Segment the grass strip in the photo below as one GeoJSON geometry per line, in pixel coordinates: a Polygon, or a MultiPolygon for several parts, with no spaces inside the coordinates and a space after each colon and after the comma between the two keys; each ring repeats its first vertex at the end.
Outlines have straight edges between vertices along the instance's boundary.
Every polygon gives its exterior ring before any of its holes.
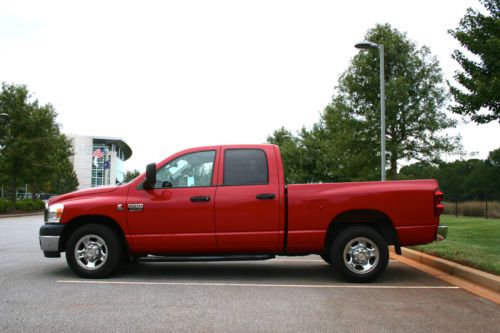
{"type": "Polygon", "coordinates": [[[467,217],[459,216],[458,218],[448,215],[441,216],[441,224],[448,225],[449,229],[447,239],[441,242],[437,242],[426,245],[412,247],[413,249],[453,261],[462,264],[498,275],[500,275],[500,219],[488,219],[473,217],[467,217]]]}

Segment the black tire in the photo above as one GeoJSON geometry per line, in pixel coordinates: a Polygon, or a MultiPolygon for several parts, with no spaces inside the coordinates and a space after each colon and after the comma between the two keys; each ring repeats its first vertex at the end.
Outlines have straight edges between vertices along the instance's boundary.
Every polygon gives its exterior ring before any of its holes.
{"type": "Polygon", "coordinates": [[[120,263],[123,253],[123,247],[117,234],[111,229],[103,225],[97,224],[89,224],[76,229],[70,236],[67,242],[66,249],[66,260],[71,269],[79,276],[85,278],[104,278],[110,276],[120,263]],[[81,259],[77,259],[76,254],[78,250],[94,256],[88,258],[83,255],[81,259]],[[85,244],[91,245],[87,248],[85,244]],[[94,268],[89,267],[93,264],[94,268]]]}
{"type": "Polygon", "coordinates": [[[320,256],[325,262],[331,265],[332,264],[330,254],[325,253],[321,253],[320,256]]]}
{"type": "Polygon", "coordinates": [[[360,283],[374,281],[386,268],[388,263],[389,255],[388,248],[385,240],[375,229],[363,226],[353,226],[342,231],[334,240],[331,249],[331,254],[332,266],[344,277],[349,281],[360,283]]]}

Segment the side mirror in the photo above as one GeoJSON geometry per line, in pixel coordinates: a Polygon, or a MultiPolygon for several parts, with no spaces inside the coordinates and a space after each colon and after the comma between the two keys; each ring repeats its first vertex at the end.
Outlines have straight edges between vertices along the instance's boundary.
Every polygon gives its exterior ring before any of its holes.
{"type": "Polygon", "coordinates": [[[156,182],[156,163],[151,163],[146,166],[146,176],[145,180],[143,184],[144,189],[152,189],[154,186],[156,182]]]}

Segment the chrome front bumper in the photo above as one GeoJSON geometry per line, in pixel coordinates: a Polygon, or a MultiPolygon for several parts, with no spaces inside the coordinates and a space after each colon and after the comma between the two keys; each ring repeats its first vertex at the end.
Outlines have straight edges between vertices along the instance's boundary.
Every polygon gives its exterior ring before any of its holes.
{"type": "Polygon", "coordinates": [[[45,257],[55,258],[56,257],[60,257],[61,245],[60,243],[63,230],[66,225],[58,224],[45,224],[41,226],[39,233],[39,241],[40,247],[45,257]]]}
{"type": "Polygon", "coordinates": [[[448,226],[440,225],[438,225],[436,239],[436,241],[441,241],[447,238],[448,230],[448,226]]]}
{"type": "Polygon", "coordinates": [[[39,236],[39,241],[41,250],[45,252],[57,252],[59,249],[59,244],[60,236],[39,236]]]}

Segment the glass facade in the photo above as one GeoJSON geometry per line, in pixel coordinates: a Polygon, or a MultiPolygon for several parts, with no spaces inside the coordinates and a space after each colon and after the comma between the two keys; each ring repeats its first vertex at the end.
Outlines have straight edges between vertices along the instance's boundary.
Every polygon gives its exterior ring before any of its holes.
{"type": "Polygon", "coordinates": [[[103,155],[101,158],[95,157],[93,156],[92,161],[92,170],[91,183],[91,187],[95,187],[109,184],[105,182],[105,173],[110,171],[108,169],[104,170],[104,164],[106,157],[107,159],[106,153],[108,149],[106,145],[101,143],[95,143],[94,141],[92,152],[93,155],[99,148],[103,155]]]}

